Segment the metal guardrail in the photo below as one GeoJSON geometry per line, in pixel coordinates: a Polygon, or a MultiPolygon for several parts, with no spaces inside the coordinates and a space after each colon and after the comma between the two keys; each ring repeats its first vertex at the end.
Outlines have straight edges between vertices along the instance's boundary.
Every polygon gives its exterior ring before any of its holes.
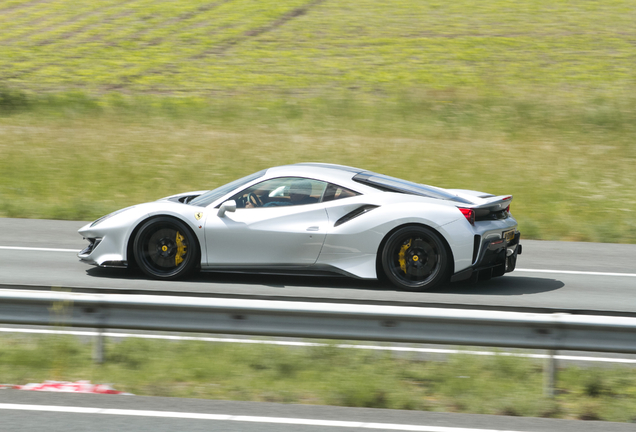
{"type": "Polygon", "coordinates": [[[261,335],[295,337],[425,343],[562,350],[574,350],[625,353],[636,353],[636,318],[560,314],[544,314],[429,308],[232,299],[74,293],[57,291],[45,292],[18,290],[0,291],[0,322],[11,324],[56,325],[102,328],[261,335]]]}
{"type": "MultiPolygon", "coordinates": [[[[545,393],[552,396],[556,377],[555,351],[559,350],[592,351],[636,354],[636,318],[607,316],[506,312],[460,309],[365,305],[238,299],[76,293],[59,291],[0,290],[0,323],[11,324],[74,326],[104,329],[127,329],[294,337],[422,343],[544,349],[549,351],[550,359],[546,365],[545,393]]],[[[98,337],[95,358],[101,362],[103,358],[103,337],[98,337]]]]}
{"type": "Polygon", "coordinates": [[[198,290],[188,291],[171,291],[168,285],[164,285],[164,291],[158,286],[152,289],[124,287],[110,287],[91,288],[84,286],[74,286],[54,287],[50,285],[26,284],[6,284],[0,283],[0,293],[9,290],[23,290],[45,292],[53,290],[91,294],[144,295],[176,297],[240,299],[244,300],[289,301],[313,303],[317,302],[330,303],[345,303],[353,305],[373,305],[428,308],[472,310],[478,309],[484,311],[548,314],[561,313],[569,315],[611,316],[636,318],[636,312],[628,309],[619,310],[555,307],[531,305],[527,306],[519,305],[460,303],[432,302],[424,296],[418,299],[411,297],[405,301],[398,298],[390,299],[353,298],[349,300],[336,295],[329,297],[321,298],[309,295],[294,295],[288,291],[280,294],[259,294],[253,293],[249,294],[229,291],[212,293],[198,290]]]}

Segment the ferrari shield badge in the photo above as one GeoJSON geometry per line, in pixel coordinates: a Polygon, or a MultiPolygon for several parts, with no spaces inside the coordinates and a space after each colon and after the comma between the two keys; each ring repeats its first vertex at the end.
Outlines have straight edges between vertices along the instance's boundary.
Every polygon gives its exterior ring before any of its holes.
{"type": "Polygon", "coordinates": [[[202,212],[199,212],[195,213],[195,216],[196,220],[200,220],[203,216],[203,213],[202,212]]]}

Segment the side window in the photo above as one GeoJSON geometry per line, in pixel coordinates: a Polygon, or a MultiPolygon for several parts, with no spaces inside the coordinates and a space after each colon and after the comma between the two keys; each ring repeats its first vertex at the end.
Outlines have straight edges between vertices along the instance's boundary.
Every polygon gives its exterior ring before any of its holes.
{"type": "Polygon", "coordinates": [[[238,208],[271,207],[310,204],[320,202],[327,186],[327,183],[320,181],[294,177],[284,177],[267,180],[252,186],[244,190],[230,199],[235,199],[238,208]]]}
{"type": "Polygon", "coordinates": [[[331,201],[340,199],[354,196],[359,195],[359,193],[343,187],[330,183],[327,187],[325,193],[323,197],[323,202],[331,201]]]}

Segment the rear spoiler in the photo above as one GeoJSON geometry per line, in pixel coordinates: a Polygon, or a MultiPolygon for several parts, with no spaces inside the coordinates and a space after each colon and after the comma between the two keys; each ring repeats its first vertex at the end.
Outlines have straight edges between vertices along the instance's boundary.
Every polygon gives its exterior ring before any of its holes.
{"type": "Polygon", "coordinates": [[[490,211],[498,211],[507,209],[509,207],[513,197],[512,195],[503,195],[486,198],[484,198],[484,202],[480,204],[476,205],[470,208],[477,209],[487,209],[490,211]]]}
{"type": "Polygon", "coordinates": [[[457,206],[461,212],[472,225],[474,225],[476,221],[493,220],[504,219],[509,217],[509,209],[512,199],[512,195],[502,195],[483,198],[484,202],[473,206],[457,206]]]}

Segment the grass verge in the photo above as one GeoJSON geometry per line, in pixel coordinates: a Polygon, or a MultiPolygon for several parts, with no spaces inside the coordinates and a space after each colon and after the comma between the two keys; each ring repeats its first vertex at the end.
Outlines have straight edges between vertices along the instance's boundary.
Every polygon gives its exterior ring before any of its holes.
{"type": "Polygon", "coordinates": [[[0,125],[0,217],[16,217],[91,220],[119,208],[189,190],[210,189],[269,166],[306,161],[318,161],[356,166],[431,185],[515,195],[512,209],[525,238],[624,243],[636,243],[636,177],[631,174],[636,163],[636,113],[633,98],[597,99],[574,104],[550,99],[525,100],[481,98],[431,92],[377,96],[326,94],[320,97],[281,94],[250,97],[240,95],[219,99],[110,95],[94,98],[78,92],[44,96],[6,90],[0,125]]]}
{"type": "Polygon", "coordinates": [[[636,421],[636,371],[632,369],[582,369],[570,367],[560,371],[557,397],[553,400],[542,397],[542,366],[533,360],[500,356],[490,357],[454,355],[446,362],[420,361],[408,356],[393,357],[389,354],[360,350],[340,349],[333,346],[302,348],[198,342],[194,341],[112,340],[107,343],[105,365],[95,365],[90,358],[91,345],[69,336],[1,335],[0,340],[0,383],[23,384],[51,379],[73,381],[83,379],[98,383],[111,383],[116,389],[140,395],[182,397],[399,409],[629,422],[636,421]]]}

